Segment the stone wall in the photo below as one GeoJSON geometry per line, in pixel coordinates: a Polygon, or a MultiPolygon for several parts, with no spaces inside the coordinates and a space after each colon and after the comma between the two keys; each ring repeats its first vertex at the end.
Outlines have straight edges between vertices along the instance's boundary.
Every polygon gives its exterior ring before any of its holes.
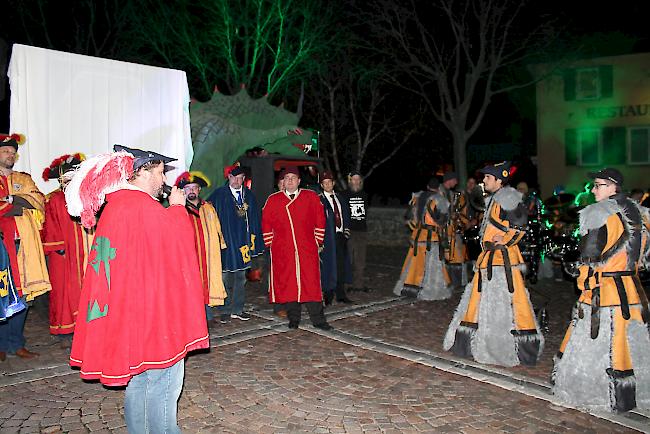
{"type": "Polygon", "coordinates": [[[367,211],[368,227],[368,243],[372,245],[389,245],[404,246],[408,244],[410,232],[405,222],[404,217],[408,207],[405,205],[400,207],[369,207],[367,211]]]}

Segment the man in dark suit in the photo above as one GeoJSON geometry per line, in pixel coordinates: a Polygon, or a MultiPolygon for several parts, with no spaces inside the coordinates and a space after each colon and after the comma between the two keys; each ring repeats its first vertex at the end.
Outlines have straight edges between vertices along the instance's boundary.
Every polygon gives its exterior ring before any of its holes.
{"type": "Polygon", "coordinates": [[[326,230],[324,247],[321,253],[321,279],[324,296],[325,304],[330,305],[335,294],[337,302],[346,303],[351,302],[345,291],[347,250],[347,240],[350,235],[350,217],[349,206],[345,197],[334,191],[335,181],[332,172],[326,171],[322,174],[320,184],[323,191],[320,195],[321,201],[325,210],[326,220],[326,230]]]}

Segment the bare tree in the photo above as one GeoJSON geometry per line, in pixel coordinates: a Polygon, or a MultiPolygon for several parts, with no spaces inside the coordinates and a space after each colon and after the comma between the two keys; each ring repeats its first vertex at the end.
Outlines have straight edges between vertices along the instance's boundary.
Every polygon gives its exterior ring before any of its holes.
{"type": "Polygon", "coordinates": [[[357,66],[344,62],[332,65],[326,70],[320,69],[317,82],[314,86],[312,108],[321,127],[321,146],[326,167],[336,173],[340,185],[346,185],[345,172],[352,170],[359,171],[366,178],[372,175],[375,170],[395,156],[401,149],[408,145],[413,135],[420,130],[420,126],[414,119],[420,111],[409,108],[415,116],[403,117],[404,108],[397,105],[393,95],[395,88],[382,79],[383,71],[379,67],[357,66]]]}
{"type": "Polygon", "coordinates": [[[443,124],[452,136],[455,168],[462,180],[467,177],[466,148],[467,142],[480,126],[489,105],[495,95],[530,85],[534,78],[516,82],[504,79],[512,68],[519,66],[533,55],[548,47],[554,38],[547,19],[537,17],[539,25],[523,26],[527,0],[431,0],[427,2],[412,0],[398,2],[379,0],[374,11],[373,27],[389,46],[397,64],[393,84],[421,97],[433,117],[443,124]]]}

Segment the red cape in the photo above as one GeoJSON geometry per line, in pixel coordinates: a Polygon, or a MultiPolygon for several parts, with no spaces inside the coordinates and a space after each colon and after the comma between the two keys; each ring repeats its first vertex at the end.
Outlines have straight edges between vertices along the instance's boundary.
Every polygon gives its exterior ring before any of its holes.
{"type": "Polygon", "coordinates": [[[83,266],[86,254],[85,253],[84,242],[87,238],[81,225],[73,220],[67,212],[64,193],[59,189],[49,195],[45,205],[45,220],[43,228],[43,244],[44,252],[48,257],[48,270],[52,288],[49,295],[50,334],[68,334],[73,333],[78,309],[83,277],[83,266]],[[63,251],[65,255],[59,255],[56,251],[63,251]]]}
{"type": "Polygon", "coordinates": [[[127,384],[131,377],[149,369],[167,368],[186,356],[187,351],[209,347],[209,342],[203,300],[203,293],[191,223],[184,206],[173,206],[167,209],[146,193],[138,190],[121,190],[107,195],[105,207],[98,224],[85,275],[70,358],[71,365],[81,367],[81,377],[85,379],[98,379],[104,384],[114,386],[127,384]]]}

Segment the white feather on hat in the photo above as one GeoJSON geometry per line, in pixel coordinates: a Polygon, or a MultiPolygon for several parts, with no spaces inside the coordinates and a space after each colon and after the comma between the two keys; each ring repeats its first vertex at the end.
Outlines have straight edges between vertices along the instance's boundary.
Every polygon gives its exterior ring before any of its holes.
{"type": "Polygon", "coordinates": [[[70,180],[65,189],[65,196],[68,213],[73,216],[80,216],[82,225],[87,228],[93,227],[96,223],[95,214],[104,203],[106,194],[119,190],[125,187],[133,172],[133,166],[134,156],[127,152],[116,152],[105,154],[101,154],[85,160],[73,171],[67,176],[70,180]]]}

